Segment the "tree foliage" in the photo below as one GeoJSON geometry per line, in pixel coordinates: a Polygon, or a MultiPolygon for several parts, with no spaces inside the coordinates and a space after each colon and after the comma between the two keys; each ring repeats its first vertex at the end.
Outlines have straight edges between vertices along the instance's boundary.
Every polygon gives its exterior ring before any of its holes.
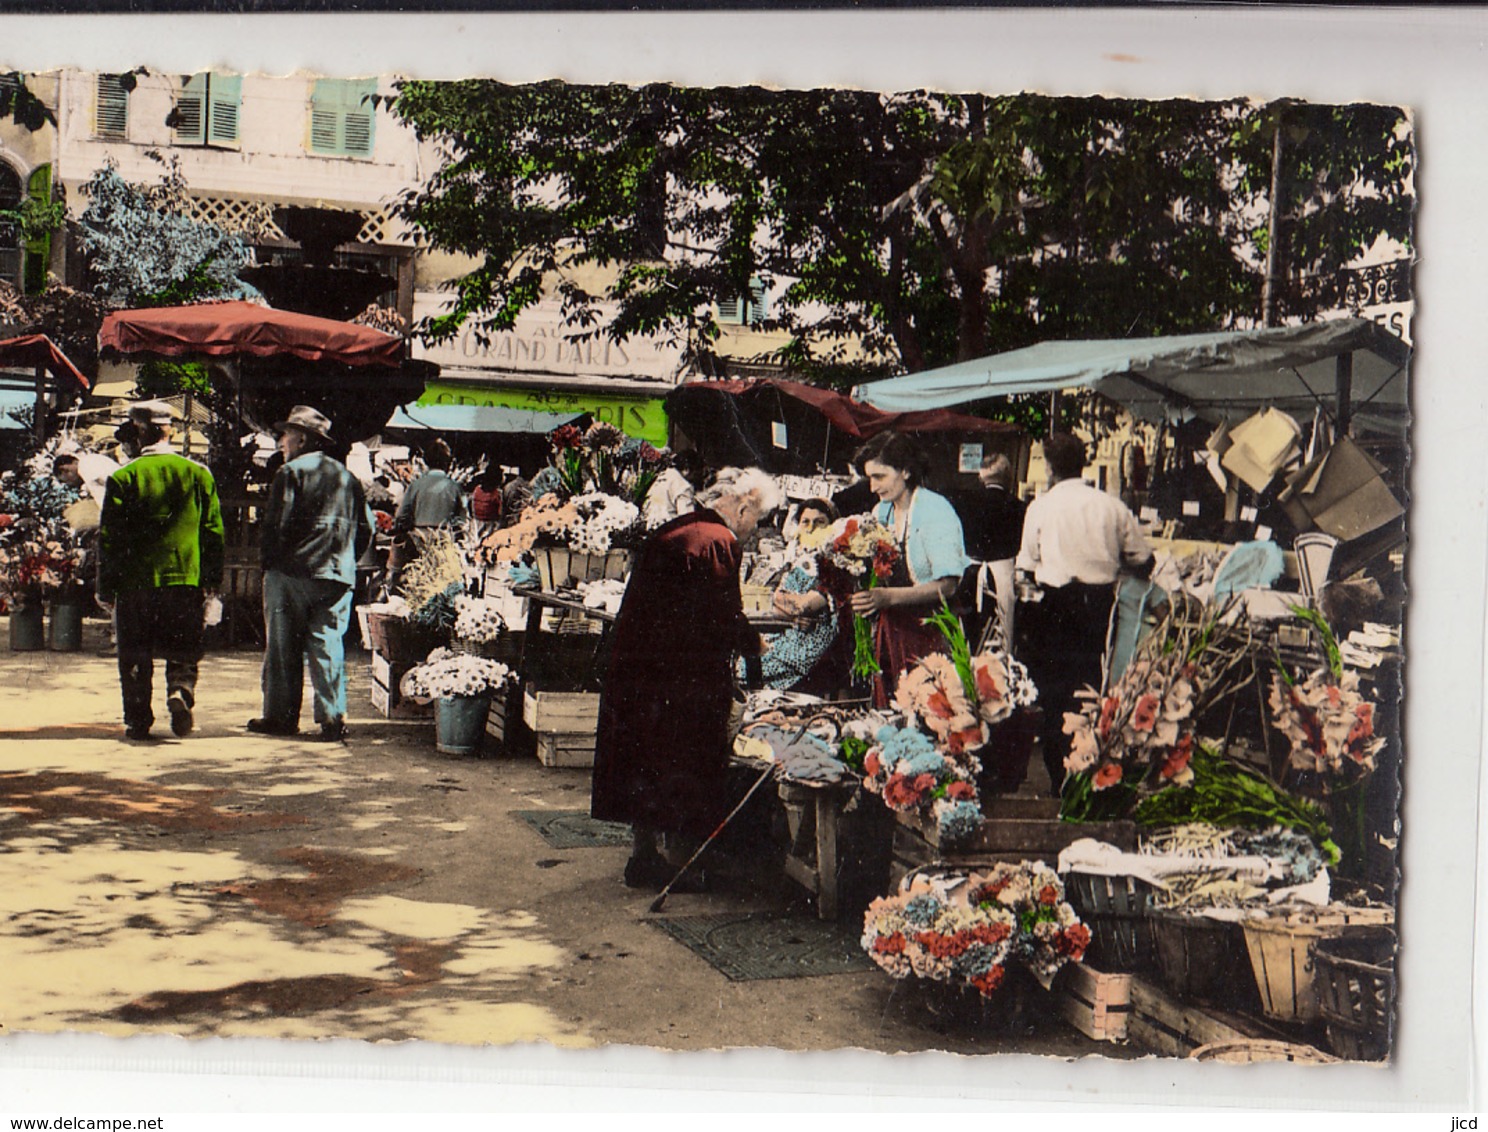
{"type": "Polygon", "coordinates": [[[683,341],[693,359],[705,358],[720,334],[710,303],[744,295],[757,280],[773,292],[767,326],[790,334],[778,357],[811,378],[852,380],[902,369],[917,370],[1051,338],[1152,335],[1235,325],[1259,316],[1274,130],[1300,132],[1285,170],[1288,264],[1293,271],[1334,271],[1384,234],[1405,241],[1411,228],[1411,133],[1396,109],[1369,107],[1266,107],[1253,104],[874,92],[504,84],[473,81],[401,83],[394,113],[445,150],[442,167],[401,199],[398,210],[434,246],[473,257],[475,266],[455,281],[453,309],[418,328],[432,341],[472,324],[479,333],[509,328],[519,313],[549,293],[559,297],[570,331],[578,336],[657,334],[683,341]]]}
{"type": "Polygon", "coordinates": [[[249,251],[243,236],[195,219],[189,214],[187,189],[177,159],[151,153],[164,167],[159,184],[132,183],[123,179],[110,161],[78,189],[89,202],[77,225],[87,262],[92,291],[109,306],[127,308],[179,305],[206,299],[243,298],[257,293],[238,278],[238,271],[248,263],[249,251]]]}

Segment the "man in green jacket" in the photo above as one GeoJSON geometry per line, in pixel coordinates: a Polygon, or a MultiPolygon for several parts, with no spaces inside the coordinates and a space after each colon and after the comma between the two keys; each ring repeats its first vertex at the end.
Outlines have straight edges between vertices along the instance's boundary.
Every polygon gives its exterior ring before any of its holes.
{"type": "Polygon", "coordinates": [[[100,518],[98,599],[114,611],[117,627],[117,647],[126,734],[131,740],[148,740],[154,717],[151,705],[154,657],[163,656],[172,733],[183,737],[192,731],[196,681],[203,650],[203,591],[220,587],[224,564],[224,530],[214,478],[206,468],[169,450],[174,425],[169,406],[155,400],[134,405],[129,414],[142,442],[140,455],[108,477],[100,518]]]}

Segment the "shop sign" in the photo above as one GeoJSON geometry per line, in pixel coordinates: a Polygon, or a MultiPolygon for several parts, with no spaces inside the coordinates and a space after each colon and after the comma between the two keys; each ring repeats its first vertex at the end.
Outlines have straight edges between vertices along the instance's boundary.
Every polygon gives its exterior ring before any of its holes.
{"type": "Polygon", "coordinates": [[[668,423],[661,398],[626,397],[552,389],[484,386],[431,381],[419,401],[420,405],[459,405],[503,407],[550,413],[569,412],[587,412],[597,420],[615,425],[628,435],[646,440],[659,447],[668,444],[668,423]]]}
{"type": "MultiPolygon", "coordinates": [[[[526,374],[552,374],[572,377],[595,376],[675,381],[682,366],[682,346],[653,338],[632,337],[621,343],[599,337],[583,341],[570,340],[571,330],[563,325],[557,306],[545,302],[520,315],[513,330],[480,334],[468,324],[455,338],[435,345],[423,345],[415,339],[414,356],[447,367],[502,370],[526,374]]],[[[421,291],[415,295],[414,320],[439,313],[448,303],[440,296],[421,291]]]]}

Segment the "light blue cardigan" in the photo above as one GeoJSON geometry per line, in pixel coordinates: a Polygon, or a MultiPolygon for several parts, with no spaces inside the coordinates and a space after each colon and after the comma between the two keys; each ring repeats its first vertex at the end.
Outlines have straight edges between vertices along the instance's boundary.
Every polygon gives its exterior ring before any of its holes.
{"type": "MultiPolygon", "coordinates": [[[[927,489],[919,488],[914,491],[910,506],[905,550],[908,570],[913,583],[918,584],[948,577],[961,578],[971,561],[965,553],[962,525],[951,503],[943,496],[927,489]]],[[[879,521],[892,529],[892,505],[886,501],[880,503],[875,512],[879,521]]]]}

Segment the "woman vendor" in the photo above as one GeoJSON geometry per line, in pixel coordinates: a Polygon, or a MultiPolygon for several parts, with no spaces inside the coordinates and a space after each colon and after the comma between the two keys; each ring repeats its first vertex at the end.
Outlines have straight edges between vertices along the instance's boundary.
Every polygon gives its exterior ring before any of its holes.
{"type": "Polygon", "coordinates": [[[881,670],[874,680],[874,705],[887,707],[901,672],[927,653],[946,651],[945,639],[937,628],[921,623],[953,594],[969,562],[965,551],[961,522],[948,499],[922,486],[927,463],[916,443],[898,433],[886,432],[875,435],[858,451],[854,462],[879,500],[873,515],[892,531],[901,551],[888,584],[855,592],[850,599],[852,611],[864,617],[877,617],[875,632],[876,658],[881,670]]]}
{"type": "Polygon", "coordinates": [[[760,683],[767,688],[783,690],[798,689],[803,681],[822,685],[822,691],[837,682],[816,670],[838,639],[840,622],[833,604],[819,583],[816,556],[838,516],[834,506],[822,499],[810,499],[799,507],[793,545],[793,559],[776,589],[772,602],[776,612],[795,621],[792,627],[768,639],[761,661],[760,683]]]}

